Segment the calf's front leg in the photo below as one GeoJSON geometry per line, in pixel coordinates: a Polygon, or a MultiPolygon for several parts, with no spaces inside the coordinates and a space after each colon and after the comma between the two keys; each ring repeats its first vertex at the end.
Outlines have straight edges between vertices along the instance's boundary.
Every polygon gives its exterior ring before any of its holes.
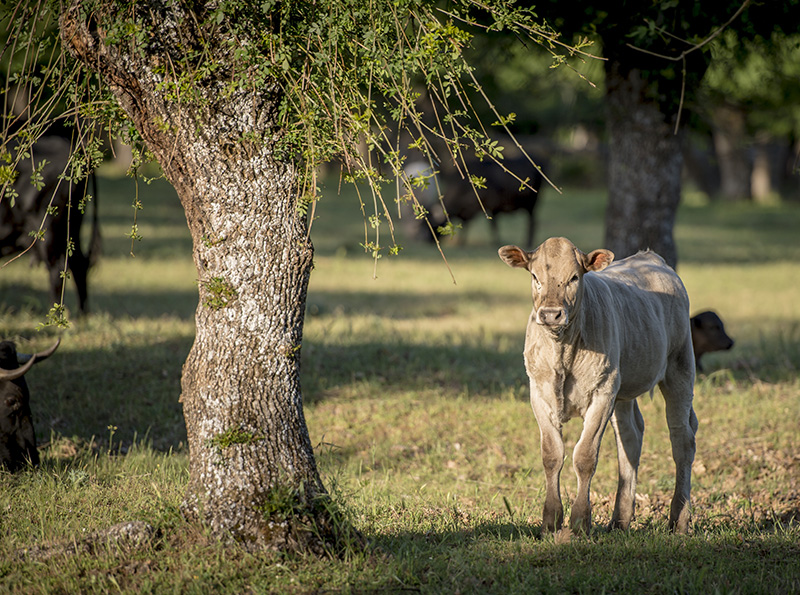
{"type": "Polygon", "coordinates": [[[582,433],[573,453],[573,465],[578,481],[576,496],[572,506],[570,518],[570,526],[573,531],[588,533],[591,527],[591,506],[589,496],[591,481],[596,470],[602,436],[613,411],[613,395],[607,398],[596,397],[586,411],[582,433]]]}
{"type": "Polygon", "coordinates": [[[545,476],[546,496],[543,510],[542,529],[543,533],[551,533],[561,529],[563,522],[563,507],[560,494],[560,475],[564,460],[564,446],[560,423],[554,422],[550,408],[534,396],[536,392],[532,392],[531,403],[540,431],[540,440],[541,452],[545,476]]]}

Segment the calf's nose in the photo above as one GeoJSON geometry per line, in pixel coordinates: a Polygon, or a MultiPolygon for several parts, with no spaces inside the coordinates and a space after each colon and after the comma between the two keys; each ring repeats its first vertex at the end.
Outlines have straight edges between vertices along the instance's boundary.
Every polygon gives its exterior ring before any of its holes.
{"type": "Polygon", "coordinates": [[[567,324],[567,311],[563,308],[543,307],[538,310],[537,322],[541,325],[550,326],[562,326],[567,324]]]}

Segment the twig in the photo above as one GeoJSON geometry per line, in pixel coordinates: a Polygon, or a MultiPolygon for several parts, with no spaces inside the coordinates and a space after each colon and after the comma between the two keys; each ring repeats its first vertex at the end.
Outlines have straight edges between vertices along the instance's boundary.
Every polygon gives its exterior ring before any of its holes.
{"type": "MultiPolygon", "coordinates": [[[[686,67],[686,56],[695,51],[705,46],[722,33],[733,21],[737,19],[749,4],[751,0],[745,0],[733,16],[705,39],[701,42],[683,51],[677,56],[669,56],[641,48],[629,43],[625,45],[634,50],[656,57],[675,62],[682,61],[682,79],[680,100],[675,125],[674,134],[678,133],[684,101],[687,74],[686,67]]],[[[658,27],[659,31],[676,39],[678,38],[658,27]]],[[[687,43],[686,40],[679,40],[687,43]]]]}

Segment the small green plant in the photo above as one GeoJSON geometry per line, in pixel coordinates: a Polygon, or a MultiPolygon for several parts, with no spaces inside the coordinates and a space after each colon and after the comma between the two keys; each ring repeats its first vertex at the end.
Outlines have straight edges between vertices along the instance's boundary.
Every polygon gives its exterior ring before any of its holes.
{"type": "Polygon", "coordinates": [[[109,434],[108,453],[111,454],[113,442],[113,438],[115,433],[118,428],[117,426],[113,425],[108,425],[107,428],[109,432],[109,434]]]}
{"type": "Polygon", "coordinates": [[[208,441],[209,446],[221,451],[235,444],[253,444],[263,439],[263,436],[248,431],[240,427],[239,428],[231,429],[216,435],[208,441]]]}
{"type": "Polygon", "coordinates": [[[220,245],[224,240],[224,238],[218,237],[213,238],[206,235],[205,234],[202,238],[203,243],[206,248],[211,248],[220,245]]]}
{"type": "Polygon", "coordinates": [[[235,445],[251,445],[263,439],[263,436],[248,431],[240,427],[231,429],[216,435],[207,441],[207,445],[214,450],[218,459],[214,465],[224,465],[224,461],[223,454],[225,450],[235,445]]]}
{"type": "Polygon", "coordinates": [[[299,490],[285,484],[279,483],[267,492],[266,496],[260,507],[265,518],[277,521],[283,521],[301,515],[311,506],[303,490],[299,490]]]}
{"type": "Polygon", "coordinates": [[[462,228],[462,223],[454,224],[451,221],[447,221],[444,225],[437,227],[437,233],[443,236],[454,236],[458,230],[462,228]]]}
{"type": "Polygon", "coordinates": [[[213,277],[209,281],[200,284],[208,294],[203,301],[203,305],[213,310],[219,310],[228,306],[230,302],[237,298],[238,294],[231,284],[220,277],[213,277]]]}

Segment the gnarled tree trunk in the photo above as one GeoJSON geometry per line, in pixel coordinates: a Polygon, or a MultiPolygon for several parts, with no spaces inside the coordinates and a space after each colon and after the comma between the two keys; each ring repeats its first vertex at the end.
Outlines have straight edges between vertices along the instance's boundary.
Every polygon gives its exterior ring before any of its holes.
{"type": "Polygon", "coordinates": [[[656,101],[650,98],[652,84],[645,80],[638,69],[627,69],[611,59],[606,69],[606,85],[607,127],[610,145],[609,158],[609,201],[606,214],[605,247],[613,251],[617,259],[631,255],[640,250],[650,249],[658,253],[674,268],[677,262],[677,252],[673,236],[673,229],[677,208],[680,200],[682,156],[680,135],[674,134],[674,121],[664,114],[656,101]]]}
{"type": "MultiPolygon", "coordinates": [[[[279,133],[275,121],[280,92],[276,86],[253,92],[228,92],[229,73],[222,68],[216,80],[207,80],[192,89],[201,95],[190,105],[168,96],[163,66],[182,63],[178,53],[200,46],[197,22],[184,13],[185,3],[135,5],[135,16],[147,35],[109,43],[107,18],[101,11],[83,18],[77,1],[61,19],[62,39],[75,55],[104,78],[160,163],[182,202],[193,241],[193,253],[199,284],[195,342],[182,371],[182,397],[189,442],[190,480],[183,508],[187,517],[200,520],[221,538],[231,537],[253,548],[321,548],[329,526],[329,508],[319,503],[325,500],[303,414],[299,378],[300,352],[307,285],[312,264],[312,250],[304,220],[297,208],[298,178],[294,165],[277,160],[272,150],[279,133]],[[243,140],[261,134],[265,142],[243,140]]],[[[113,1],[103,6],[112,12],[113,1]]],[[[183,73],[170,73],[173,81],[183,73]]]]}

